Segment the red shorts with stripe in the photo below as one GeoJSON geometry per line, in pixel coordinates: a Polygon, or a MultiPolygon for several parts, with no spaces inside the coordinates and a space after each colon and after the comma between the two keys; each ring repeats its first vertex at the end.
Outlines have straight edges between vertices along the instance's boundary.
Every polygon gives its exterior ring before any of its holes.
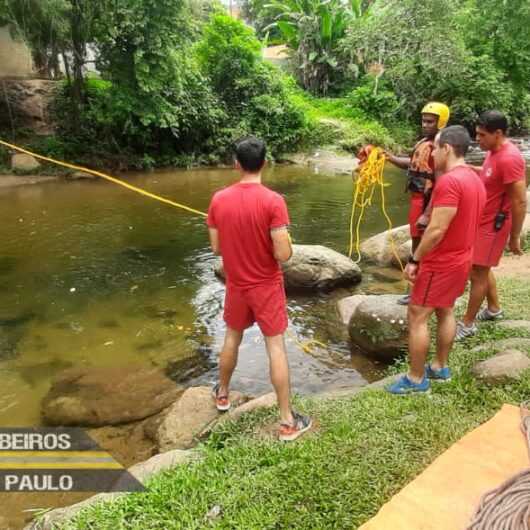
{"type": "Polygon", "coordinates": [[[416,280],[413,286],[410,303],[418,306],[434,308],[450,308],[454,306],[456,299],[464,293],[472,265],[468,263],[452,270],[439,272],[420,269],[416,280]]]}
{"type": "Polygon", "coordinates": [[[284,333],[288,323],[285,291],[283,283],[273,283],[242,289],[227,285],[225,298],[224,319],[228,327],[238,331],[242,331],[251,326],[256,322],[265,336],[276,336],[284,333]]]}
{"type": "Polygon", "coordinates": [[[505,222],[500,231],[495,231],[492,223],[483,225],[479,227],[474,247],[473,265],[488,267],[494,267],[498,265],[500,261],[509,238],[511,230],[511,220],[505,222]]]}
{"type": "Polygon", "coordinates": [[[410,233],[412,238],[420,238],[424,232],[418,228],[416,223],[422,214],[424,209],[424,195],[421,193],[410,193],[410,200],[408,220],[410,229],[410,233]]]}

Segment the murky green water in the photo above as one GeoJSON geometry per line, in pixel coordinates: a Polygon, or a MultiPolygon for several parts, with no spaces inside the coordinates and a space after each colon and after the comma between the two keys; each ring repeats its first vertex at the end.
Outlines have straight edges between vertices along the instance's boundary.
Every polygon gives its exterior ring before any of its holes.
{"type": "MultiPolygon", "coordinates": [[[[41,400],[48,390],[51,378],[66,367],[105,365],[173,366],[172,375],[190,384],[209,382],[215,378],[215,359],[224,329],[221,316],[224,287],[212,275],[213,256],[209,250],[204,220],[143,197],[103,181],[56,183],[1,190],[0,259],[0,426],[39,425],[41,400]],[[177,361],[193,354],[200,369],[183,371],[177,361]]],[[[311,392],[338,385],[358,385],[378,377],[378,366],[360,355],[352,355],[344,333],[335,316],[335,299],[351,291],[343,291],[327,295],[289,298],[289,310],[291,325],[287,341],[295,391],[311,392]],[[294,339],[316,338],[328,347],[304,352],[294,339]]],[[[300,243],[322,244],[343,252],[347,247],[352,185],[350,176],[326,176],[301,167],[277,167],[267,171],[265,184],[285,195],[290,210],[293,238],[300,243]]],[[[238,178],[231,170],[195,170],[131,175],[132,183],[204,211],[213,192],[238,178]]],[[[248,392],[262,392],[270,388],[264,347],[257,328],[250,329],[244,341],[234,385],[248,392]]],[[[406,222],[406,200],[401,172],[389,170],[388,179],[392,185],[387,188],[388,210],[396,225],[406,222]]],[[[363,283],[350,292],[385,292],[403,289],[401,284],[380,283],[374,270],[366,272],[363,283]]],[[[378,208],[374,208],[367,212],[362,234],[366,237],[387,228],[378,208]]]]}

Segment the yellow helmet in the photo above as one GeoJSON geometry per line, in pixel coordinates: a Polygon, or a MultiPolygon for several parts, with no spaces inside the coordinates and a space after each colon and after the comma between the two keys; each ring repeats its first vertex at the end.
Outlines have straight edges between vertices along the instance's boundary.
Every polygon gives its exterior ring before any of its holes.
{"type": "Polygon", "coordinates": [[[432,114],[438,116],[438,129],[445,128],[449,120],[450,114],[450,110],[448,106],[442,103],[436,102],[428,102],[424,107],[421,112],[423,114],[432,114]]]}

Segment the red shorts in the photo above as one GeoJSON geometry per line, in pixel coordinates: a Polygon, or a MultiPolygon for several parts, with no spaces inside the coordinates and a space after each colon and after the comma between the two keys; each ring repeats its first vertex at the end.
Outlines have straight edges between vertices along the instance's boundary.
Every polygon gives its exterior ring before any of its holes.
{"type": "Polygon", "coordinates": [[[468,280],[471,267],[470,262],[452,270],[439,272],[427,271],[420,269],[411,294],[411,304],[425,307],[436,308],[452,308],[457,298],[463,294],[468,280]]]}
{"type": "Polygon", "coordinates": [[[421,193],[410,193],[410,202],[408,220],[410,229],[410,233],[412,238],[420,238],[424,232],[418,228],[416,224],[423,212],[424,206],[424,195],[421,193]]]}
{"type": "Polygon", "coordinates": [[[494,267],[498,265],[502,256],[510,235],[511,229],[511,220],[505,222],[500,231],[494,231],[493,222],[479,226],[474,246],[473,265],[488,267],[494,267]]]}
{"type": "Polygon", "coordinates": [[[249,288],[241,289],[227,285],[225,298],[224,319],[227,325],[234,330],[243,331],[257,322],[264,336],[276,336],[284,333],[288,324],[285,289],[283,283],[273,283],[249,288]]]}

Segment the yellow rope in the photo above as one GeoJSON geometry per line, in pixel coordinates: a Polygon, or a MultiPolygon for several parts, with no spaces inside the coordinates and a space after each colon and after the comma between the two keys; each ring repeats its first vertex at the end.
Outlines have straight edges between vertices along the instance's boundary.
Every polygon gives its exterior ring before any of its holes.
{"type": "Polygon", "coordinates": [[[147,197],[154,199],[158,201],[187,211],[204,217],[208,217],[206,213],[200,211],[171,200],[149,192],[101,172],[84,167],[56,160],[52,158],[42,156],[7,142],[0,140],[0,144],[6,147],[22,153],[30,155],[38,159],[58,165],[66,168],[84,172],[104,179],[119,185],[147,197]]]}
{"type": "Polygon", "coordinates": [[[381,210],[388,224],[390,243],[393,255],[395,256],[402,270],[405,270],[396,248],[393,236],[391,232],[393,227],[392,222],[386,210],[384,189],[385,187],[384,176],[385,156],[383,151],[378,148],[373,148],[370,153],[366,161],[360,166],[359,173],[354,185],[352,206],[352,210],[350,219],[349,236],[350,234],[348,256],[351,258],[355,249],[356,256],[355,263],[361,262],[360,239],[360,228],[366,207],[371,206],[376,189],[380,189],[381,203],[381,210]],[[361,209],[356,222],[355,221],[357,208],[361,209]]]}

